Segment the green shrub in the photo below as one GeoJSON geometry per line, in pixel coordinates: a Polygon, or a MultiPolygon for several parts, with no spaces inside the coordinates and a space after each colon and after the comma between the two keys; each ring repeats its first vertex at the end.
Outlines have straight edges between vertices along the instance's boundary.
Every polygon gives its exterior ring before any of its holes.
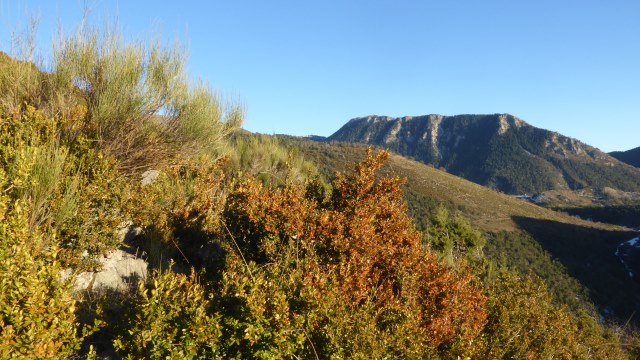
{"type": "Polygon", "coordinates": [[[533,275],[522,278],[513,272],[501,270],[495,280],[488,282],[489,299],[487,305],[488,322],[484,330],[483,337],[487,343],[483,357],[490,358],[516,358],[521,359],[566,358],[586,359],[593,358],[622,359],[626,356],[621,349],[619,335],[610,328],[605,328],[595,320],[593,315],[581,311],[577,313],[570,312],[566,307],[554,304],[552,297],[543,281],[533,275]]]}
{"type": "MultiPolygon", "coordinates": [[[[58,250],[55,237],[42,234],[38,229],[30,230],[29,221],[33,210],[28,202],[21,200],[12,201],[6,196],[0,196],[0,289],[0,358],[66,358],[78,349],[84,337],[89,334],[86,327],[84,333],[78,326],[75,311],[75,301],[72,297],[68,284],[60,279],[61,265],[57,258],[58,250]]],[[[0,189],[6,189],[7,182],[0,178],[0,189]]]]}
{"type": "Polygon", "coordinates": [[[30,106],[26,106],[23,112],[10,114],[0,111],[0,165],[7,182],[7,188],[3,190],[10,202],[23,201],[29,207],[28,231],[38,231],[55,240],[61,251],[59,261],[65,265],[91,265],[92,258],[114,248],[120,242],[115,233],[118,223],[123,222],[124,212],[130,198],[130,186],[125,178],[118,174],[115,162],[92,148],[81,136],[73,143],[67,143],[59,138],[61,122],[47,117],[41,112],[30,106]],[[80,255],[86,251],[89,256],[84,258],[80,255]]]}
{"type": "Polygon", "coordinates": [[[232,170],[256,177],[266,184],[277,186],[284,185],[286,181],[305,182],[303,181],[320,178],[316,165],[308,161],[294,148],[288,149],[281,143],[277,137],[260,134],[236,133],[231,140],[232,149],[230,163],[232,170]]]}
{"type": "Polygon", "coordinates": [[[156,274],[149,285],[140,283],[137,295],[118,319],[113,319],[111,323],[116,325],[117,336],[114,343],[116,350],[129,359],[210,359],[219,354],[218,343],[220,328],[218,317],[209,315],[209,299],[194,273],[189,276],[167,272],[156,274]]]}
{"type": "Polygon", "coordinates": [[[436,250],[440,253],[447,263],[454,264],[463,257],[471,261],[477,261],[484,258],[483,251],[486,240],[480,231],[472,227],[469,221],[459,214],[452,215],[445,207],[440,205],[436,207],[431,217],[430,225],[426,226],[425,237],[428,243],[436,250]]]}
{"type": "Polygon", "coordinates": [[[205,155],[188,160],[178,167],[165,168],[152,183],[143,187],[134,196],[132,202],[137,205],[131,209],[133,222],[144,228],[143,246],[148,255],[147,259],[151,267],[166,267],[168,259],[174,259],[180,265],[203,267],[220,267],[218,255],[209,251],[221,230],[221,214],[225,205],[227,194],[227,183],[234,180],[226,178],[222,168],[225,159],[214,160],[205,155]]]}

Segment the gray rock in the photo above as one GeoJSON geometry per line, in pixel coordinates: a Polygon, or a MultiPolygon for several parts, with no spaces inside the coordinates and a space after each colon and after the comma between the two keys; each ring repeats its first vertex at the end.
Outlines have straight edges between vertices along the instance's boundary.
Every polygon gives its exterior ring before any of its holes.
{"type": "Polygon", "coordinates": [[[144,187],[152,183],[156,180],[160,173],[158,170],[146,170],[142,175],[141,185],[144,187]]]}
{"type": "MultiPolygon", "coordinates": [[[[129,289],[140,281],[145,281],[148,274],[148,264],[143,260],[122,250],[116,250],[100,258],[99,262],[101,266],[101,270],[96,272],[85,272],[74,275],[73,286],[74,292],[91,291],[111,290],[123,292],[129,289]]],[[[67,279],[73,276],[71,269],[66,269],[60,273],[62,279],[67,279]]]]}

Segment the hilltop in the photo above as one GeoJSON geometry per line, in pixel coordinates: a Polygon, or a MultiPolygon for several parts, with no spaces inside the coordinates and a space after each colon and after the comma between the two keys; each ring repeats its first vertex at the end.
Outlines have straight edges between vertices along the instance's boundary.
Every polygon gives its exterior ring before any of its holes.
{"type": "Polygon", "coordinates": [[[640,167],[640,147],[638,147],[633,149],[625,151],[615,151],[608,154],[619,160],[635,167],[640,167]]]}
{"type": "Polygon", "coordinates": [[[477,183],[511,194],[535,194],[550,190],[559,190],[608,187],[624,191],[640,191],[640,171],[587,144],[551,131],[537,128],[510,114],[444,116],[432,115],[396,118],[375,115],[353,119],[328,138],[329,141],[354,142],[375,145],[392,150],[400,154],[434,166],[477,183]]]}

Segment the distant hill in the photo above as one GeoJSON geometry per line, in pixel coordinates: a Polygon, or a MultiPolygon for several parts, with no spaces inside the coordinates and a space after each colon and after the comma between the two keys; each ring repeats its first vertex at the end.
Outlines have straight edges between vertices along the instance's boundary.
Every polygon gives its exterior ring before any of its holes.
{"type": "MultiPolygon", "coordinates": [[[[637,236],[635,232],[616,226],[588,221],[563,213],[553,211],[479,185],[417,161],[393,154],[383,169],[388,174],[394,174],[406,179],[405,194],[409,212],[420,229],[425,229],[429,224],[430,214],[436,206],[444,206],[451,210],[460,212],[476,226],[487,234],[488,242],[485,249],[487,256],[497,261],[503,261],[524,273],[531,271],[542,277],[562,302],[572,304],[586,297],[592,301],[602,310],[613,311],[614,317],[625,320],[634,312],[640,312],[640,283],[629,277],[625,268],[615,253],[619,244],[637,236]]],[[[343,171],[365,156],[367,145],[336,142],[317,142],[306,138],[279,136],[284,145],[295,149],[307,159],[315,163],[324,176],[331,178],[336,171],[343,171]]],[[[634,271],[640,272],[640,262],[637,267],[634,271]]]]}
{"type": "Polygon", "coordinates": [[[640,167],[640,147],[639,147],[626,151],[619,151],[608,153],[613,157],[619,160],[635,167],[640,167]]]}
{"type": "Polygon", "coordinates": [[[623,163],[603,152],[579,141],[554,132],[534,127],[514,116],[507,114],[488,115],[464,115],[452,116],[432,115],[396,118],[381,116],[371,116],[352,119],[327,139],[331,141],[352,142],[377,145],[434,166],[477,183],[511,194],[539,193],[550,190],[579,189],[587,187],[600,188],[608,187],[626,191],[640,191],[640,170],[623,163]]]}

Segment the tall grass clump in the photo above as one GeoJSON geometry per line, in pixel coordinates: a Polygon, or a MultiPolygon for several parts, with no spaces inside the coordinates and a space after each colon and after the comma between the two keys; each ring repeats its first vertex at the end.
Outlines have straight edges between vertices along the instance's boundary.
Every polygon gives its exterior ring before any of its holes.
{"type": "Polygon", "coordinates": [[[13,112],[22,107],[25,102],[35,106],[40,106],[45,98],[43,92],[46,88],[47,79],[47,74],[41,72],[37,65],[35,64],[36,56],[35,40],[37,32],[38,22],[37,18],[32,18],[25,29],[16,28],[10,35],[10,40],[9,49],[4,51],[0,51],[0,106],[9,112],[13,112]]]}
{"type": "Polygon", "coordinates": [[[13,58],[4,52],[0,52],[0,88],[3,92],[0,96],[0,106],[10,112],[14,112],[17,108],[18,110],[24,102],[38,105],[43,97],[42,95],[44,78],[47,76],[40,71],[36,65],[29,61],[23,61],[13,58]]]}
{"type": "Polygon", "coordinates": [[[236,132],[230,139],[232,149],[230,163],[235,171],[256,177],[264,183],[276,186],[282,185],[288,180],[299,182],[303,182],[310,179],[318,179],[320,175],[316,165],[303,157],[295,147],[289,149],[282,143],[278,137],[262,134],[254,134],[242,132],[236,132]]]}
{"type": "MultiPolygon", "coordinates": [[[[128,42],[115,30],[80,29],[76,34],[60,39],[54,47],[53,75],[60,87],[67,87],[63,94],[73,93],[77,104],[86,108],[86,116],[83,123],[74,124],[69,134],[73,136],[75,130],[88,134],[109,154],[120,160],[120,168],[129,171],[167,164],[213,148],[221,147],[227,134],[239,126],[242,120],[242,109],[237,106],[228,106],[203,83],[192,83],[188,78],[185,71],[186,58],[184,49],[177,46],[171,48],[163,47],[158,41],[142,42],[128,42]]],[[[57,97],[56,101],[65,101],[64,97],[57,97]]]]}
{"type": "MultiPolygon", "coordinates": [[[[71,141],[84,136],[107,154],[117,159],[119,168],[127,173],[139,172],[149,168],[175,164],[202,152],[218,155],[224,147],[227,135],[241,124],[244,112],[240,106],[225,102],[203,82],[190,80],[186,73],[186,50],[178,45],[170,47],[164,46],[158,41],[127,41],[118,31],[111,28],[105,31],[89,27],[82,27],[70,35],[62,35],[54,42],[48,71],[44,71],[31,62],[33,51],[19,51],[11,57],[4,53],[0,54],[0,105],[10,113],[24,108],[25,104],[34,105],[48,117],[67,120],[59,135],[71,141]]],[[[23,35],[24,47],[29,48],[35,28],[23,35]]]]}

